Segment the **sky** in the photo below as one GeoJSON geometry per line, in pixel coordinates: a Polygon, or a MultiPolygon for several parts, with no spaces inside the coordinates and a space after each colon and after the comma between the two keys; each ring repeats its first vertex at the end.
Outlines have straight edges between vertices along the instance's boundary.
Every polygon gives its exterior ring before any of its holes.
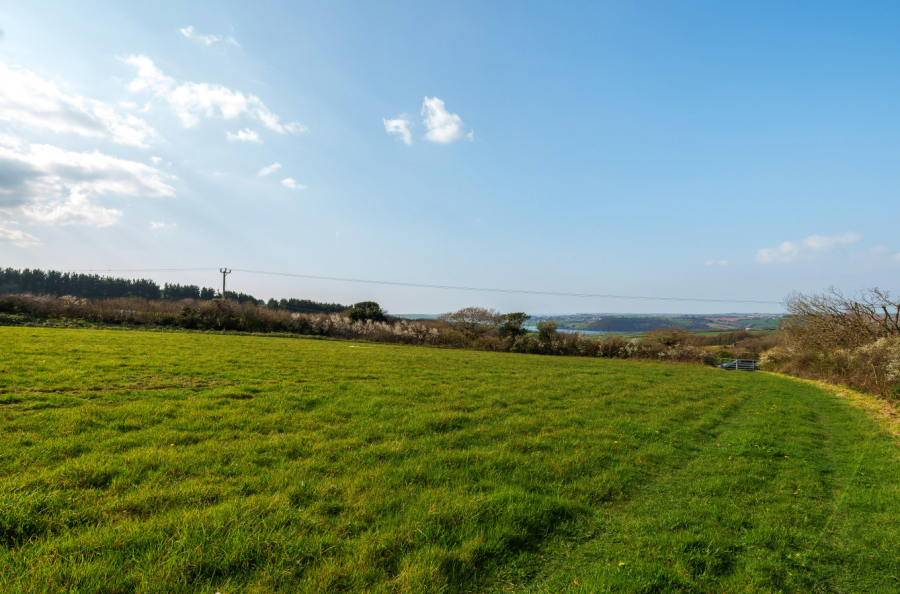
{"type": "Polygon", "coordinates": [[[340,303],[375,300],[391,313],[438,313],[472,305],[529,313],[623,312],[780,312],[779,302],[792,291],[900,289],[900,166],[900,5],[893,2],[444,2],[133,2],[4,2],[0,12],[0,267],[68,270],[212,269],[114,273],[118,275],[219,287],[218,267],[389,282],[589,294],[748,301],[744,303],[632,300],[430,289],[233,272],[227,288],[265,298],[293,297],[340,303]]]}

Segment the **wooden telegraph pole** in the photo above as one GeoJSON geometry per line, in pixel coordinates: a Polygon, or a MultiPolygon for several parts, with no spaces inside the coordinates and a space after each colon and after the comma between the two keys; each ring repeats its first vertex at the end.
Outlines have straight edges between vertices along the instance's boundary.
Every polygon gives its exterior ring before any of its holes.
{"type": "Polygon", "coordinates": [[[226,275],[231,273],[232,271],[226,268],[222,268],[219,272],[223,275],[222,288],[222,298],[224,301],[226,294],[226,275]]]}

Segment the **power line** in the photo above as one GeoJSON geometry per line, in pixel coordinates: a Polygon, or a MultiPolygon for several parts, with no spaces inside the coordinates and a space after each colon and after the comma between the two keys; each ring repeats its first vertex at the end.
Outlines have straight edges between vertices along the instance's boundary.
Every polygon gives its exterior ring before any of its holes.
{"type": "Polygon", "coordinates": [[[420,288],[448,290],[457,290],[481,292],[488,292],[550,296],[636,300],[646,300],[688,302],[733,303],[781,304],[780,301],[717,299],[666,297],[631,296],[600,294],[574,293],[510,289],[470,287],[386,281],[356,279],[264,271],[241,269],[233,269],[237,272],[330,281],[359,283],[420,288]]]}
{"type": "MultiPolygon", "coordinates": [[[[721,299],[670,297],[577,293],[515,289],[473,287],[374,280],[324,276],[243,269],[233,269],[233,271],[254,274],[330,281],[431,289],[530,295],[602,299],[638,300],[676,302],[718,303],[727,304],[754,304],[781,305],[781,301],[761,300],[721,299]]],[[[219,269],[213,268],[159,268],[157,269],[142,269],[74,270],[69,272],[155,272],[178,271],[210,271],[219,269]]]]}

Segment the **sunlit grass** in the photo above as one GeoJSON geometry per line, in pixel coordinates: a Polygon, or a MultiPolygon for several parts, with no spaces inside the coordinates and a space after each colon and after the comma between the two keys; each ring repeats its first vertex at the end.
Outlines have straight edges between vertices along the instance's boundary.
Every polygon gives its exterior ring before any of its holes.
{"type": "Polygon", "coordinates": [[[900,588],[900,452],[888,436],[861,412],[815,386],[758,373],[732,373],[694,366],[503,354],[284,338],[0,327],[0,592],[560,592],[897,592],[900,588]]]}

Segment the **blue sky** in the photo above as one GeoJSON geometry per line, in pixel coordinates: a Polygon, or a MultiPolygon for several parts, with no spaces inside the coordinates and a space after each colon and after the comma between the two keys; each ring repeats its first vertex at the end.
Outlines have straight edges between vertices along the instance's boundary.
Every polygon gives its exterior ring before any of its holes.
{"type": "MultiPolygon", "coordinates": [[[[5,3],[0,12],[0,265],[64,270],[219,267],[417,283],[605,294],[779,301],[791,290],[900,288],[900,236],[897,232],[900,143],[900,8],[894,3],[750,2],[428,3],[121,3],[85,1],[5,3]]],[[[778,311],[778,306],[623,301],[413,289],[233,273],[229,287],[265,298],[294,296],[341,303],[373,298],[394,313],[436,313],[473,304],[532,313],[778,311]]],[[[133,275],[215,286],[221,278],[213,272],[173,272],[133,275]]]]}

